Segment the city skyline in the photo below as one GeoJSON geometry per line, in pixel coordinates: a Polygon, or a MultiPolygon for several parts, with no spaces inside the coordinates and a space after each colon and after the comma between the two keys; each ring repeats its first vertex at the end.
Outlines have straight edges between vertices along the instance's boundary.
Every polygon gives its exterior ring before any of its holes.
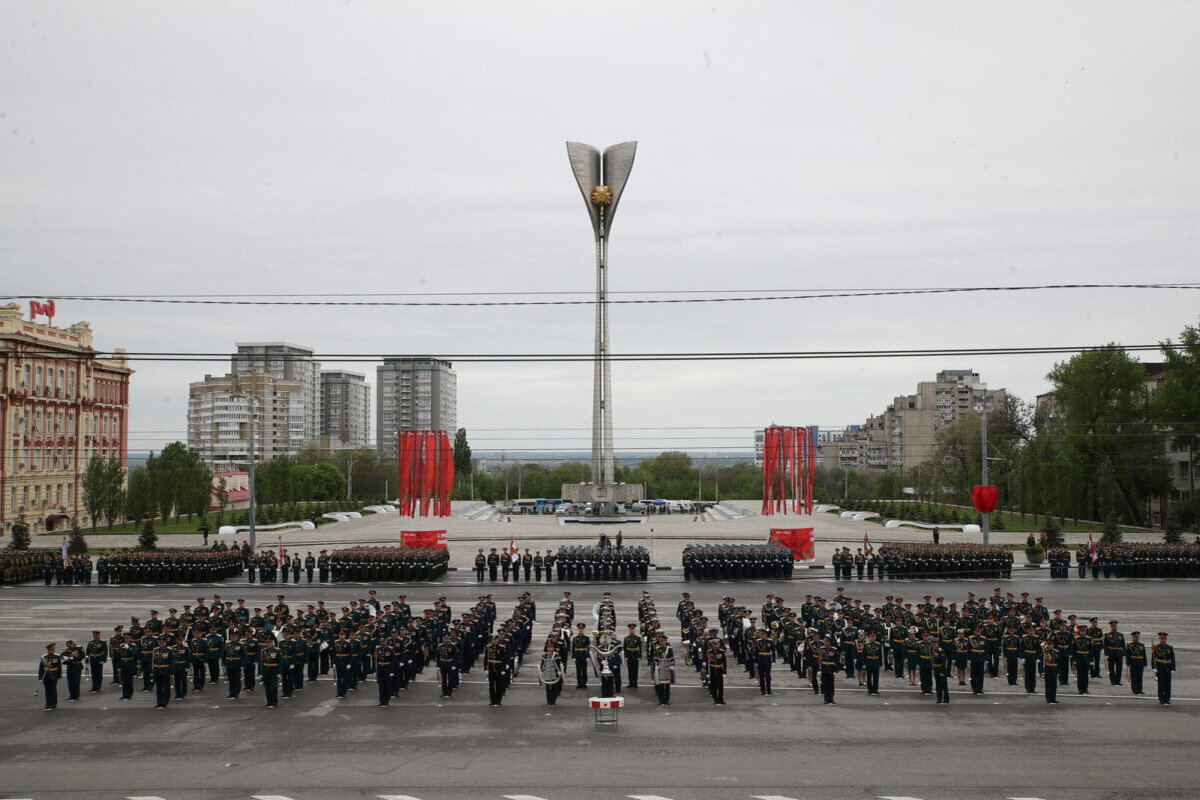
{"type": "MultiPolygon", "coordinates": [[[[1200,7],[1075,3],[987,8],[767,5],[759,12],[668,3],[660,15],[621,2],[637,25],[581,7],[547,7],[525,21],[501,8],[404,8],[375,3],[307,9],[138,6],[136,30],[102,8],[6,4],[0,18],[22,43],[1,53],[0,261],[9,294],[58,300],[58,322],[91,321],[102,348],[125,347],[132,353],[226,353],[230,341],[304,341],[328,370],[369,368],[337,354],[429,354],[456,362],[459,420],[477,449],[538,448],[550,437],[584,450],[590,430],[591,362],[474,364],[468,353],[591,353],[591,305],[248,305],[225,301],[470,303],[586,300],[593,288],[593,253],[580,246],[579,190],[562,166],[562,141],[639,141],[638,190],[624,199],[612,284],[614,431],[617,450],[738,445],[766,424],[840,426],[863,421],[916,378],[968,365],[1028,403],[1049,387],[1043,376],[1068,354],[866,359],[627,362],[623,353],[687,353],[1155,344],[1197,321],[1194,289],[1071,289],[706,303],[620,304],[621,300],[727,299],[872,289],[1193,282],[1200,206],[1200,112],[1192,101],[1200,74],[1190,33],[1200,22],[1200,7]],[[573,44],[583,35],[622,43],[612,59],[580,59],[573,44]],[[601,115],[579,84],[608,86],[617,100],[601,115]],[[147,299],[216,300],[197,305],[71,300],[68,296],[147,299]],[[254,33],[243,40],[226,36],[232,25],[254,33]]],[[[224,370],[213,362],[135,360],[129,446],[137,452],[186,438],[187,384],[224,370]]]]}

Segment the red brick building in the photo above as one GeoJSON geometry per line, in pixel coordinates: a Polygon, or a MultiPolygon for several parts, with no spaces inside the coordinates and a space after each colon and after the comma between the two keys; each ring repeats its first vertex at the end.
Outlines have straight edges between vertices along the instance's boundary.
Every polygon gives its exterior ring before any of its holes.
{"type": "Polygon", "coordinates": [[[21,305],[12,303],[0,308],[0,521],[5,537],[21,515],[33,533],[69,528],[73,517],[85,528],[90,524],[81,490],[81,479],[93,455],[127,461],[130,370],[122,350],[114,350],[115,360],[97,359],[90,323],[80,322],[63,329],[23,317],[21,305]]]}

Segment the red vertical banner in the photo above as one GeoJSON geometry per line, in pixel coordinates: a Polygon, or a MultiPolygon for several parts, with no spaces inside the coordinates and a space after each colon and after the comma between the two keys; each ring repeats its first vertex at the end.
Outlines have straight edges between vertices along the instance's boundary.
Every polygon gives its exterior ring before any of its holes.
{"type": "Polygon", "coordinates": [[[815,486],[816,452],[815,429],[810,427],[794,427],[772,426],[764,430],[763,445],[763,496],[762,515],[787,512],[811,514],[814,506],[813,497],[815,486]]]}
{"type": "Polygon", "coordinates": [[[444,432],[440,432],[440,444],[442,475],[441,487],[442,499],[438,516],[449,516],[451,512],[451,501],[456,476],[453,449],[449,436],[444,432]]]}
{"type": "Polygon", "coordinates": [[[399,512],[401,516],[449,516],[454,477],[453,450],[445,431],[398,431],[399,477],[399,512]]]}

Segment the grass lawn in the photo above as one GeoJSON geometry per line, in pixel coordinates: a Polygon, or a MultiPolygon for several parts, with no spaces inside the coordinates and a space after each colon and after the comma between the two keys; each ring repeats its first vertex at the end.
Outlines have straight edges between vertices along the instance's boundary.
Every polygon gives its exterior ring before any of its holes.
{"type": "MultiPolygon", "coordinates": [[[[154,520],[154,529],[156,534],[199,533],[200,518],[194,516],[190,523],[185,515],[178,520],[171,518],[164,522],[158,519],[154,520]]],[[[90,527],[83,530],[85,537],[113,534],[140,534],[142,526],[132,523],[117,524],[110,529],[104,525],[97,526],[94,532],[90,527]]],[[[214,518],[209,523],[211,534],[215,534],[218,527],[214,518]]]]}
{"type": "MultiPolygon", "coordinates": [[[[1040,530],[1046,518],[1042,516],[1013,514],[1006,512],[997,512],[1004,525],[1002,532],[1006,531],[1027,532],[1040,530]]],[[[1101,532],[1103,528],[1102,523],[1082,521],[1076,522],[1067,517],[1061,524],[1064,532],[1101,532]]],[[[957,512],[969,525],[976,522],[976,511],[960,506],[942,506],[942,514],[957,512]]],[[[896,509],[898,519],[909,519],[904,514],[907,504],[896,504],[896,509]]],[[[1127,533],[1145,532],[1145,529],[1121,526],[1120,531],[1127,533]]],[[[994,531],[997,514],[992,514],[994,531]]],[[[960,524],[945,521],[943,524],[960,524]]]]}

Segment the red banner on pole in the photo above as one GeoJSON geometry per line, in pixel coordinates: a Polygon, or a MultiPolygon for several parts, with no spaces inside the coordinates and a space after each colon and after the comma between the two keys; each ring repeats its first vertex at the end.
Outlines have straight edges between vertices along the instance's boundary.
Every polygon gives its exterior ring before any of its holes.
{"type": "Polygon", "coordinates": [[[986,486],[978,485],[973,488],[972,493],[973,504],[976,510],[983,513],[990,513],[994,511],[998,504],[998,488],[995,486],[986,486]]]}
{"type": "Polygon", "coordinates": [[[815,541],[813,537],[814,528],[788,529],[771,528],[769,542],[783,545],[792,550],[794,561],[805,560],[811,560],[815,558],[815,541]]]}
{"type": "Polygon", "coordinates": [[[425,516],[450,516],[454,477],[453,450],[446,432],[438,430],[422,431],[398,431],[399,479],[399,514],[406,517],[425,516]]]}
{"type": "Polygon", "coordinates": [[[446,530],[416,531],[402,530],[402,544],[409,547],[422,548],[432,548],[447,549],[446,530]]]}

